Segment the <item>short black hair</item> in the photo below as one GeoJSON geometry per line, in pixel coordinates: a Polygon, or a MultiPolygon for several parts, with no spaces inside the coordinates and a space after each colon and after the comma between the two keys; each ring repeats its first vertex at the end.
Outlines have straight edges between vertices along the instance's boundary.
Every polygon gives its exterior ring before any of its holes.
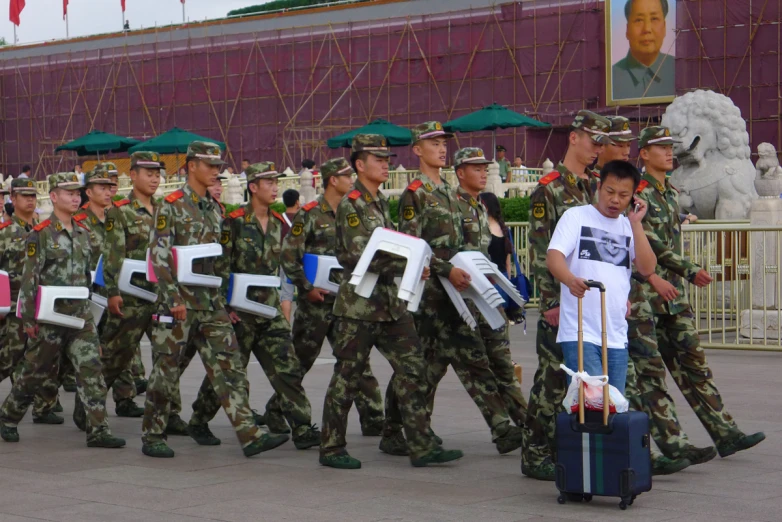
{"type": "Polygon", "coordinates": [[[609,176],[613,176],[621,180],[624,179],[633,179],[634,191],[640,183],[641,175],[638,169],[630,163],[622,160],[613,160],[605,164],[600,171],[600,176],[601,184],[609,176]]]}
{"type": "Polygon", "coordinates": [[[24,165],[21,172],[26,173],[31,171],[31,167],[28,165],[24,165]]]}
{"type": "Polygon", "coordinates": [[[297,190],[293,189],[289,189],[284,191],[282,195],[283,202],[286,208],[290,208],[296,205],[297,202],[299,202],[300,194],[297,190]]]}
{"type": "Polygon", "coordinates": [[[370,155],[370,151],[359,151],[351,153],[350,162],[352,167],[355,172],[358,173],[357,162],[358,160],[366,161],[367,157],[370,155]]]}
{"type": "MultiPolygon", "coordinates": [[[[632,9],[632,5],[635,0],[627,0],[625,6],[624,10],[626,19],[628,22],[632,9]]],[[[667,17],[669,11],[669,7],[668,0],[659,0],[662,8],[664,17],[667,17]]]]}
{"type": "Polygon", "coordinates": [[[312,169],[316,165],[314,161],[310,159],[304,159],[301,164],[303,169],[312,169]]]}

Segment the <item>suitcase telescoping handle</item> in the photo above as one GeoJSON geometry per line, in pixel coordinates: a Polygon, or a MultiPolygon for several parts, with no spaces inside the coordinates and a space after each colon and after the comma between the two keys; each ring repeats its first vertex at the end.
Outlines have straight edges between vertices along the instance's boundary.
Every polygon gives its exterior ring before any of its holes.
{"type": "MultiPolygon", "coordinates": [[[[601,282],[590,280],[585,280],[586,287],[595,288],[600,291],[601,305],[601,317],[602,347],[601,354],[603,375],[608,375],[607,352],[607,337],[605,287],[601,282]]],[[[578,298],[578,372],[583,372],[583,331],[582,298],[578,298]]],[[[578,402],[579,410],[579,423],[584,425],[585,409],[584,384],[582,380],[579,384],[578,402]]],[[[605,384],[603,388],[603,425],[608,425],[609,409],[609,385],[605,384]]]]}

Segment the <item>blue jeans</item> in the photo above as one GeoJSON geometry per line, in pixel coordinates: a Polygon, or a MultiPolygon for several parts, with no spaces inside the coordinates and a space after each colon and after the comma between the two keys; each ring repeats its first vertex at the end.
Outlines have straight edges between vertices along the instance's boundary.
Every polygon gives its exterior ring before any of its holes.
{"type": "MultiPolygon", "coordinates": [[[[607,349],[608,357],[608,370],[609,384],[613,386],[624,395],[628,365],[628,349],[612,349],[607,349]]],[[[584,361],[584,371],[592,376],[603,375],[601,351],[601,346],[591,343],[583,342],[584,361]]],[[[573,341],[560,343],[563,353],[565,365],[575,372],[578,368],[578,342],[573,341]]],[[[569,387],[571,380],[570,375],[566,378],[569,387]]]]}

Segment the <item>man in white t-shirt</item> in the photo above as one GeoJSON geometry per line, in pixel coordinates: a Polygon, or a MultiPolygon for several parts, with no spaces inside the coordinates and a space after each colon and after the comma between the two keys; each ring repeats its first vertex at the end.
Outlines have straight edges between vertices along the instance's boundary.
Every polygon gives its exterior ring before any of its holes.
{"type": "Polygon", "coordinates": [[[557,341],[561,345],[566,366],[576,371],[578,358],[577,351],[578,327],[577,300],[583,296],[583,327],[584,371],[590,375],[602,375],[601,349],[602,345],[601,309],[599,291],[589,292],[584,280],[594,280],[603,283],[606,288],[606,323],[609,382],[623,394],[628,363],[627,344],[627,315],[629,311],[628,298],[631,286],[632,262],[644,277],[655,273],[656,258],[643,230],[642,221],[647,209],[645,201],[633,197],[640,180],[640,174],[634,166],[624,161],[610,161],[601,170],[599,196],[595,204],[567,209],[558,223],[548,248],[547,265],[551,273],[561,284],[560,322],[557,341]]]}

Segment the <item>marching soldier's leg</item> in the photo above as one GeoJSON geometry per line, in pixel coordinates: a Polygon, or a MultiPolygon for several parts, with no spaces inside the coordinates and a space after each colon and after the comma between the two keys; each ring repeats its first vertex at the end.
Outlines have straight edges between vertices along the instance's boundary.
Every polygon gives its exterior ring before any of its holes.
{"type": "Polygon", "coordinates": [[[556,343],[557,327],[550,326],[541,316],[537,324],[536,350],[538,357],[538,367],[535,374],[528,404],[527,421],[525,428],[525,439],[522,451],[522,473],[530,477],[547,480],[554,480],[554,466],[552,460],[552,451],[554,447],[554,438],[555,418],[560,409],[566,393],[566,380],[560,366],[563,362],[563,356],[560,346],[556,343]]]}
{"type": "Polygon", "coordinates": [[[58,380],[63,389],[67,392],[76,392],[76,380],[74,367],[72,361],[63,353],[60,363],[60,368],[58,380]]]}
{"type": "Polygon", "coordinates": [[[141,355],[140,342],[136,347],[136,348],[131,365],[131,372],[136,390],[136,395],[145,393],[147,385],[146,372],[141,355]]]}
{"type": "Polygon", "coordinates": [[[738,451],[752,447],[766,438],[762,432],[746,436],[739,428],[723,403],[720,393],[713,381],[713,374],[708,364],[696,330],[692,310],[688,309],[677,314],[661,316],[657,326],[658,340],[664,336],[666,348],[664,353],[660,342],[661,351],[672,377],[716,445],[720,455],[726,457],[738,451]]]}
{"type": "Polygon", "coordinates": [[[250,345],[254,354],[276,392],[283,413],[293,433],[293,440],[297,449],[306,449],[320,444],[320,432],[312,425],[310,403],[302,386],[302,369],[294,351],[290,336],[290,326],[284,316],[279,315],[273,319],[256,323],[255,328],[260,341],[250,345]]]}
{"type": "Polygon", "coordinates": [[[380,391],[380,386],[372,371],[369,359],[358,381],[358,388],[355,399],[355,403],[359,416],[363,436],[380,436],[382,432],[384,420],[383,405],[383,398],[380,391]]]}
{"type": "Polygon", "coordinates": [[[517,426],[521,426],[526,422],[527,408],[527,402],[523,395],[520,385],[515,375],[514,366],[511,355],[508,325],[507,320],[504,327],[496,330],[492,329],[479,313],[478,318],[480,333],[485,345],[490,367],[495,377],[499,390],[500,395],[505,403],[509,416],[517,426]]]}
{"type": "Polygon", "coordinates": [[[5,442],[17,442],[19,438],[16,425],[21,421],[34,398],[34,394],[51,374],[59,361],[60,351],[64,341],[64,328],[41,324],[36,339],[29,339],[24,356],[16,370],[16,376],[11,390],[0,409],[0,434],[5,442]]]}
{"type": "Polygon", "coordinates": [[[124,306],[124,317],[108,314],[101,330],[102,356],[103,372],[107,387],[112,389],[117,415],[123,417],[141,417],[144,410],[135,404],[133,400],[135,396],[135,387],[129,369],[135,351],[133,347],[138,345],[151,320],[152,306],[124,306]]]}

